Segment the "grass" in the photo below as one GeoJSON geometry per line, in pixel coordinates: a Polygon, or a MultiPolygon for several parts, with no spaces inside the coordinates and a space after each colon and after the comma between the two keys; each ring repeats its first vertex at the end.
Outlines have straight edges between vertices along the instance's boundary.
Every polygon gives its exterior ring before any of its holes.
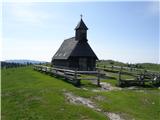
{"type": "MultiPolygon", "coordinates": [[[[118,79],[119,75],[118,73],[106,72],[106,75],[114,78],[114,79],[118,79]]],[[[121,79],[134,79],[134,77],[130,75],[127,75],[121,74],[121,79]]]]}
{"type": "MultiPolygon", "coordinates": [[[[136,64],[130,64],[131,65],[129,66],[136,67],[139,69],[148,70],[160,72],[160,64],[148,63],[138,63],[136,64]]],[[[96,63],[98,67],[102,67],[103,68],[109,66],[122,66],[127,67],[129,64],[128,63],[118,62],[120,61],[108,60],[103,60],[99,61],[96,63]]]]}
{"type": "Polygon", "coordinates": [[[151,70],[155,71],[160,72],[160,64],[146,63],[142,63],[139,65],[141,65],[143,69],[151,70]]]}
{"type": "Polygon", "coordinates": [[[19,68],[13,69],[15,68],[12,69],[2,70],[2,119],[5,120],[20,120],[24,119],[25,120],[66,120],[87,119],[91,119],[95,120],[100,119],[105,119],[105,116],[103,114],[93,111],[93,110],[81,105],[73,105],[68,103],[65,99],[63,92],[64,89],[68,91],[75,91],[79,94],[80,90],[72,85],[67,83],[63,81],[40,73],[32,70],[31,68],[19,68]]]}
{"type": "Polygon", "coordinates": [[[105,110],[114,111],[112,112],[116,111],[119,113],[124,113],[130,116],[125,116],[128,118],[126,119],[132,118],[136,118],[136,120],[158,120],[160,117],[160,112],[159,107],[160,109],[160,103],[159,105],[160,98],[159,91],[155,90],[148,91],[148,90],[135,91],[131,90],[124,90],[120,91],[116,91],[100,93],[107,98],[106,101],[100,101],[99,104],[105,110]]]}
{"type": "MultiPolygon", "coordinates": [[[[2,111],[1,116],[3,120],[106,120],[106,117],[101,113],[93,110],[82,105],[75,105],[70,103],[65,99],[64,92],[71,92],[76,95],[79,96],[91,99],[93,101],[101,108],[106,111],[109,111],[121,114],[124,118],[129,119],[133,118],[136,120],[158,120],[160,113],[160,102],[159,104],[160,98],[160,93],[159,95],[160,90],[156,89],[152,89],[130,90],[124,89],[120,91],[96,92],[91,91],[91,89],[97,89],[97,87],[90,82],[84,80],[82,81],[83,87],[88,88],[88,90],[84,90],[76,87],[60,79],[49,76],[33,70],[31,67],[24,67],[20,68],[16,68],[4,69],[2,71],[2,83],[1,81],[2,87],[2,96],[1,94],[2,101],[1,105],[2,111]],[[102,96],[105,98],[102,100],[94,99],[98,96],[102,96]]],[[[102,81],[108,82],[115,86],[117,80],[107,79],[102,81]]]]}
{"type": "Polygon", "coordinates": [[[105,82],[109,83],[113,86],[117,86],[117,80],[113,79],[104,79],[106,80],[101,80],[101,82],[105,82]]]}

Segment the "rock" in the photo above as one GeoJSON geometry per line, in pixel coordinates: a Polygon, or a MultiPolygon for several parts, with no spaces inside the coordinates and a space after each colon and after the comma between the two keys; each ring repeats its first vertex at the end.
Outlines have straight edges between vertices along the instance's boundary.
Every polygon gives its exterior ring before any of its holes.
{"type": "Polygon", "coordinates": [[[101,87],[102,92],[103,91],[108,90],[108,91],[115,90],[121,90],[121,88],[115,87],[113,87],[110,83],[102,82],[100,83],[101,87]]]}
{"type": "Polygon", "coordinates": [[[93,97],[93,99],[95,99],[99,101],[101,101],[105,100],[105,97],[103,96],[98,95],[98,96],[93,97]]]}
{"type": "MultiPolygon", "coordinates": [[[[77,104],[82,104],[88,107],[93,109],[94,110],[98,112],[100,112],[104,114],[111,120],[124,120],[124,119],[120,117],[121,116],[115,113],[107,112],[105,112],[101,109],[97,107],[95,103],[94,103],[90,100],[86,98],[76,96],[71,93],[65,93],[65,95],[67,99],[70,103],[77,104]]],[[[100,97],[99,95],[98,99],[103,99],[101,97],[103,96],[100,97]]]]}
{"type": "Polygon", "coordinates": [[[77,97],[70,93],[65,93],[66,96],[68,101],[75,104],[82,104],[90,108],[95,108],[96,107],[93,103],[93,102],[85,98],[79,97],[77,97]]]}
{"type": "Polygon", "coordinates": [[[125,120],[121,118],[118,114],[109,112],[106,112],[106,114],[109,118],[111,120],[125,120]]]}
{"type": "Polygon", "coordinates": [[[84,90],[89,90],[86,88],[81,88],[84,90]]]}

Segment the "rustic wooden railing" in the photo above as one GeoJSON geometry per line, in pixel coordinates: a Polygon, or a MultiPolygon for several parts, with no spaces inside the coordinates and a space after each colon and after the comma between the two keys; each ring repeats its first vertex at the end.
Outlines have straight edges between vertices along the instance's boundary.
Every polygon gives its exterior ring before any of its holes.
{"type": "Polygon", "coordinates": [[[68,80],[78,86],[82,85],[81,84],[81,81],[82,79],[87,80],[97,80],[97,85],[100,86],[100,73],[99,69],[98,71],[80,71],[65,69],[63,69],[51,67],[39,65],[34,65],[33,69],[39,71],[43,72],[47,74],[53,75],[58,77],[62,77],[67,80],[68,80]],[[94,77],[90,78],[83,78],[80,76],[84,74],[91,75],[94,77]]]}
{"type": "Polygon", "coordinates": [[[109,72],[119,73],[120,70],[124,70],[120,73],[125,74],[126,74],[134,76],[134,74],[142,73],[146,72],[154,74],[160,74],[160,72],[156,71],[143,69],[130,67],[120,66],[106,66],[104,67],[96,67],[99,69],[109,72]]]}
{"type": "Polygon", "coordinates": [[[121,78],[122,74],[122,69],[120,69],[118,77],[118,85],[121,86],[126,86],[139,85],[143,85],[144,87],[145,83],[151,83],[149,84],[154,85],[159,87],[160,85],[160,74],[159,73],[155,74],[150,73],[142,74],[138,75],[135,79],[123,79],[121,78]]]}

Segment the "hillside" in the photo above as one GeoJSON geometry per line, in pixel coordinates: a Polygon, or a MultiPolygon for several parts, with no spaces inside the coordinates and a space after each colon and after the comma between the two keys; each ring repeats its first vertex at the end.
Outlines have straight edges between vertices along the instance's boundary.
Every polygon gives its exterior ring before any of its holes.
{"type": "Polygon", "coordinates": [[[154,71],[159,71],[160,73],[160,64],[150,63],[137,63],[133,64],[125,63],[117,61],[111,60],[101,60],[97,62],[97,66],[102,67],[112,66],[116,66],[131,67],[140,69],[144,69],[154,71]]]}
{"type": "MultiPolygon", "coordinates": [[[[108,90],[100,91],[98,87],[93,84],[89,81],[83,80],[80,88],[74,86],[64,81],[60,78],[56,78],[33,70],[32,67],[23,67],[19,68],[2,69],[2,115],[1,113],[2,120],[55,120],[103,120],[110,119],[104,113],[114,113],[119,115],[123,118],[127,120],[133,119],[138,120],[158,120],[159,116],[159,109],[160,105],[159,100],[160,97],[159,90],[155,88],[150,88],[128,89],[126,88],[122,89],[118,88],[114,90],[108,90]],[[84,105],[80,103],[72,102],[67,98],[72,96],[74,99],[75,95],[79,101],[83,98],[90,105],[84,105]],[[97,108],[95,109],[95,105],[97,108]],[[96,109],[99,108],[99,110],[96,109]]],[[[115,86],[116,81],[108,79],[106,80],[102,80],[102,82],[107,82],[112,81],[112,85],[115,86]]]]}

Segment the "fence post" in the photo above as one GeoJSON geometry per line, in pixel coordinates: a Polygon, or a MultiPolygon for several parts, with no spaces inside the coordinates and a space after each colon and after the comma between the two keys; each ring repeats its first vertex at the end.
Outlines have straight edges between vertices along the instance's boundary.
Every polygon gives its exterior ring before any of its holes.
{"type": "Polygon", "coordinates": [[[47,73],[47,67],[45,67],[45,73],[47,73]]]}
{"type": "Polygon", "coordinates": [[[75,69],[75,72],[74,77],[76,81],[77,78],[77,71],[75,69]]]}
{"type": "Polygon", "coordinates": [[[40,68],[42,69],[40,70],[42,73],[43,68],[42,65],[40,68]]]}
{"type": "Polygon", "coordinates": [[[111,68],[113,72],[114,67],[113,64],[111,67],[111,68]]]}
{"type": "Polygon", "coordinates": [[[77,78],[77,70],[75,70],[74,78],[76,82],[76,85],[79,86],[81,85],[80,81],[81,80],[77,78]]]}
{"type": "Polygon", "coordinates": [[[66,71],[64,69],[64,77],[66,81],[67,78],[66,71]]]}
{"type": "Polygon", "coordinates": [[[97,86],[100,86],[100,70],[98,68],[97,79],[97,86]]]}
{"type": "Polygon", "coordinates": [[[58,75],[57,74],[57,70],[55,68],[55,74],[56,78],[58,75]]]}
{"type": "Polygon", "coordinates": [[[118,74],[118,86],[121,86],[121,73],[122,69],[121,68],[118,74]]]}

